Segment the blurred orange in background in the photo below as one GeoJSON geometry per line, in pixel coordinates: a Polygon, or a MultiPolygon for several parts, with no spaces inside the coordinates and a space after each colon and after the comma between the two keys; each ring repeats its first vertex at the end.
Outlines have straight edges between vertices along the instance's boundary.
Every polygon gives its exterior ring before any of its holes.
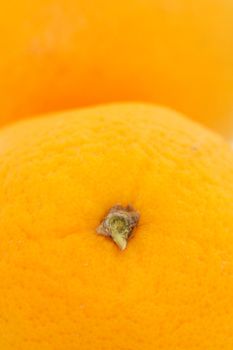
{"type": "Polygon", "coordinates": [[[233,1],[220,0],[89,0],[13,0],[2,3],[0,18],[0,124],[5,124],[16,119],[43,112],[112,101],[149,101],[167,105],[181,111],[211,127],[225,132],[230,130],[231,119],[233,119],[233,1]]]}

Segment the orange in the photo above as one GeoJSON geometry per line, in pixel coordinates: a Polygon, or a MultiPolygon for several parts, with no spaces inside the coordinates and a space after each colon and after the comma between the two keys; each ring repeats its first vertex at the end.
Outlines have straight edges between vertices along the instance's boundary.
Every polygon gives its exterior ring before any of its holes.
{"type": "Polygon", "coordinates": [[[45,112],[99,103],[118,101],[147,101],[168,105],[213,128],[230,133],[233,114],[233,1],[227,0],[91,0],[20,0],[2,2],[0,18],[0,124],[5,124],[16,119],[45,112]]]}
{"type": "Polygon", "coordinates": [[[143,350],[220,350],[232,350],[233,346],[233,175],[233,152],[221,138],[170,110],[148,105],[125,104],[106,106],[63,113],[20,123],[1,131],[0,136],[0,316],[0,350],[7,350],[143,350]],[[96,234],[108,211],[117,204],[124,206],[131,205],[140,217],[125,250],[121,251],[111,238],[96,234]]]}

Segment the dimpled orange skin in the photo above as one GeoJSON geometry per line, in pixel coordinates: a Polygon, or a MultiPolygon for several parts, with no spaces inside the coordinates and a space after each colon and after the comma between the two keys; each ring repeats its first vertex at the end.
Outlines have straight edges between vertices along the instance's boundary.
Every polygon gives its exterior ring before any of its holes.
{"type": "Polygon", "coordinates": [[[120,350],[207,350],[232,350],[233,343],[233,155],[230,147],[219,137],[172,111],[153,106],[122,104],[68,112],[20,123],[0,132],[0,257],[0,350],[101,350],[115,349],[120,350]],[[131,204],[141,215],[139,224],[125,251],[121,252],[111,239],[97,234],[96,229],[108,210],[117,203],[124,205],[131,204]]]}
{"type": "Polygon", "coordinates": [[[232,130],[233,100],[233,2],[229,0],[109,0],[21,0],[3,1],[0,17],[0,124],[8,123],[18,118],[22,118],[39,113],[99,103],[118,101],[148,101],[170,106],[211,127],[230,134],[232,130]]]}

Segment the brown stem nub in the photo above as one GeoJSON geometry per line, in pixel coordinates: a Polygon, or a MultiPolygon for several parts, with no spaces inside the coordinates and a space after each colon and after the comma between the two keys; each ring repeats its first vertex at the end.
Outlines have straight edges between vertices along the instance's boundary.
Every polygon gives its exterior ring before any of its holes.
{"type": "Polygon", "coordinates": [[[140,214],[136,211],[135,211],[133,207],[129,205],[125,207],[118,205],[114,205],[109,211],[100,224],[97,229],[97,233],[106,236],[111,237],[121,250],[124,250],[126,247],[129,239],[132,235],[134,229],[137,225],[140,217],[140,214]]]}

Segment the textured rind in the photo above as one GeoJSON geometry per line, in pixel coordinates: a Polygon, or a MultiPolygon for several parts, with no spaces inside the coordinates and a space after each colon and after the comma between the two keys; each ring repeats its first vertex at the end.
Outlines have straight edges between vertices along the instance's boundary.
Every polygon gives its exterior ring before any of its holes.
{"type": "Polygon", "coordinates": [[[233,156],[229,145],[216,135],[170,110],[148,105],[122,104],[68,112],[20,123],[0,131],[0,350],[139,350],[143,349],[150,350],[233,350],[233,156]],[[141,215],[139,225],[125,252],[120,252],[110,239],[96,234],[96,228],[109,208],[118,203],[125,205],[131,204],[141,215]]]}

